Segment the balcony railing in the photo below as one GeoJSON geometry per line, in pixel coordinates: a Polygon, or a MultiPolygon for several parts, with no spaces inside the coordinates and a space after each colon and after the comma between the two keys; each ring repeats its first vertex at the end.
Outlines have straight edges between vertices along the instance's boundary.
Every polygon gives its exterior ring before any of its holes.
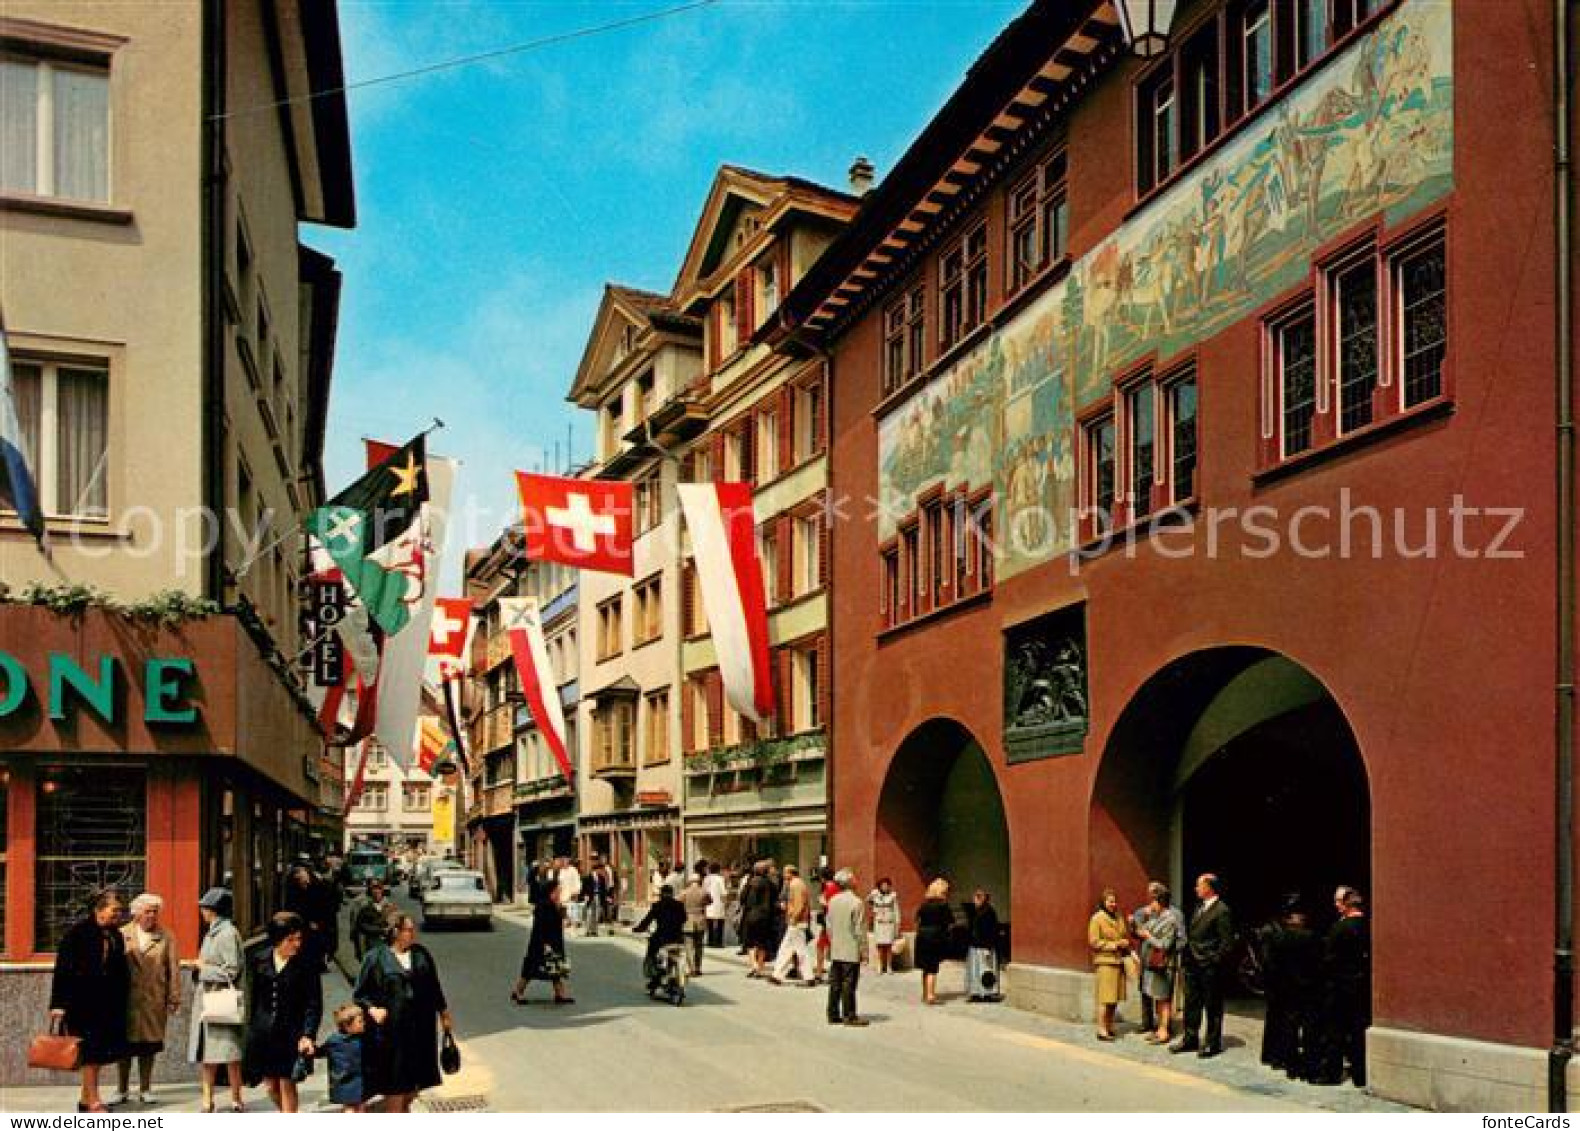
{"type": "Polygon", "coordinates": [[[517,783],[514,793],[515,802],[520,803],[571,797],[574,792],[572,785],[560,772],[555,774],[517,783]]]}
{"type": "Polygon", "coordinates": [[[701,776],[750,769],[766,769],[774,766],[821,760],[825,756],[826,739],[822,731],[779,738],[761,740],[689,754],[685,762],[687,776],[701,776]]]}

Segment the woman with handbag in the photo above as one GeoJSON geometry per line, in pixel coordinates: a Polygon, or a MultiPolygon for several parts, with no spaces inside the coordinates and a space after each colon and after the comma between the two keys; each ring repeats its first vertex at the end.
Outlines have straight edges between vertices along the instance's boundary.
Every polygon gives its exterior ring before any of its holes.
{"type": "Polygon", "coordinates": [[[72,926],[63,937],[56,956],[49,1003],[52,1025],[60,1025],[67,1034],[78,1039],[81,1088],[78,1112],[105,1112],[109,1109],[100,1096],[98,1083],[101,1066],[119,1061],[124,1047],[129,978],[120,926],[123,903],[118,893],[106,890],[97,897],[89,914],[72,926]]]}
{"type": "Polygon", "coordinates": [[[1125,958],[1131,954],[1130,934],[1119,911],[1117,894],[1110,888],[1103,892],[1100,903],[1089,921],[1088,942],[1096,977],[1096,1000],[1098,1009],[1097,1038],[1104,1042],[1115,1040],[1114,1023],[1118,1005],[1126,997],[1125,958]]]}
{"type": "Polygon", "coordinates": [[[120,1104],[128,1101],[133,1058],[137,1061],[139,1084],[138,1101],[146,1105],[153,1101],[151,1086],[155,1056],[162,1051],[169,1020],[179,1011],[182,998],[178,943],[173,933],[160,922],[163,898],[144,892],[131,902],[131,921],[121,928],[129,977],[129,996],[126,1023],[127,1044],[118,1066],[118,1093],[111,1102],[120,1104]]]}
{"type": "Polygon", "coordinates": [[[227,889],[216,887],[205,892],[198,904],[205,930],[196,975],[198,992],[192,1015],[188,1058],[201,1066],[202,1112],[215,1112],[215,1087],[220,1067],[224,1065],[231,1098],[231,1112],[243,1112],[242,1064],[245,1036],[244,1018],[245,1004],[240,987],[245,968],[242,939],[232,920],[232,895],[227,889]]]}
{"type": "Polygon", "coordinates": [[[292,1114],[298,1110],[297,1069],[299,1060],[305,1060],[309,1071],[322,1015],[320,952],[306,949],[307,925],[295,912],[280,912],[270,918],[267,929],[268,946],[254,955],[249,963],[247,1038],[243,1059],[243,1078],[249,1086],[262,1083],[279,1112],[292,1114]]]}
{"type": "Polygon", "coordinates": [[[567,991],[566,984],[570,971],[567,959],[562,904],[562,888],[553,882],[538,884],[534,899],[532,923],[527,948],[523,958],[518,977],[510,993],[510,1000],[517,1005],[526,1005],[525,990],[532,980],[542,980],[551,982],[554,1004],[572,1004],[574,1000],[567,991]]]}
{"type": "Polygon", "coordinates": [[[1165,885],[1155,882],[1149,885],[1150,902],[1144,926],[1139,927],[1142,993],[1153,1003],[1155,1030],[1145,1037],[1146,1043],[1161,1044],[1170,1041],[1175,983],[1178,973],[1178,952],[1186,934],[1186,924],[1182,913],[1172,906],[1172,894],[1165,885]]]}
{"type": "Polygon", "coordinates": [[[396,919],[389,945],[375,949],[365,957],[352,997],[373,1023],[366,1036],[364,1067],[367,1095],[384,1094],[386,1112],[408,1113],[418,1092],[440,1083],[437,1029],[442,1026],[445,1036],[445,1057],[458,1066],[459,1056],[453,1042],[453,1022],[431,953],[417,942],[417,923],[407,914],[396,919]]]}

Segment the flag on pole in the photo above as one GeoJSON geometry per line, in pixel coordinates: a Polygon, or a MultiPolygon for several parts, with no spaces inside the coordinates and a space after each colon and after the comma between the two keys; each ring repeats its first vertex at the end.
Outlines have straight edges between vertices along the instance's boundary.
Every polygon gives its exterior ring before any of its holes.
{"type": "Polygon", "coordinates": [[[420,707],[438,579],[456,463],[449,459],[428,455],[424,475],[428,485],[428,496],[401,551],[390,559],[407,582],[402,598],[411,627],[386,638],[380,667],[375,732],[405,770],[412,760],[411,738],[420,707]]]}
{"type": "Polygon", "coordinates": [[[450,740],[439,719],[434,716],[425,714],[418,719],[416,765],[421,771],[434,776],[436,766],[444,762],[449,755],[450,740]]]}
{"type": "Polygon", "coordinates": [[[741,714],[760,724],[775,712],[764,584],[756,544],[756,521],[749,483],[678,484],[677,491],[693,548],[701,598],[716,651],[727,700],[741,714]]]}
{"type": "Polygon", "coordinates": [[[27,456],[29,445],[23,431],[17,406],[18,397],[3,318],[0,314],[0,499],[16,513],[23,527],[31,533],[41,550],[44,546],[45,526],[35,479],[28,465],[27,456]]]}
{"type": "Polygon", "coordinates": [[[567,781],[574,784],[574,770],[566,748],[566,726],[556,680],[549,662],[537,602],[530,598],[501,598],[499,602],[502,622],[507,634],[520,683],[532,716],[567,781]]]}
{"type": "Polygon", "coordinates": [[[526,550],[529,560],[559,562],[573,567],[631,576],[633,572],[633,484],[625,482],[586,480],[517,472],[518,487],[523,509],[526,550]]]}
{"type": "Polygon", "coordinates": [[[428,654],[437,662],[439,681],[460,679],[466,672],[466,651],[472,625],[472,603],[469,598],[436,598],[430,631],[428,654]]]}
{"type": "Polygon", "coordinates": [[[413,610],[410,597],[413,570],[419,568],[418,545],[421,536],[420,519],[431,492],[424,438],[421,434],[367,472],[350,487],[308,515],[306,530],[338,568],[349,588],[366,608],[371,619],[388,637],[397,634],[409,623],[413,610]]]}

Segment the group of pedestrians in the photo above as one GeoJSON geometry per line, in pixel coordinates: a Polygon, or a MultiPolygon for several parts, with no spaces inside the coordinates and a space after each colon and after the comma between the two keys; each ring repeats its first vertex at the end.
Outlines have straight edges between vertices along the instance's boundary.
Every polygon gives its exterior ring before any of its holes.
{"type": "MultiPolygon", "coordinates": [[[[1096,980],[1097,1039],[1114,1041],[1116,1014],[1130,984],[1138,983],[1145,1041],[1158,1045],[1171,1041],[1175,999],[1184,991],[1183,1029],[1168,1050],[1211,1058],[1222,1054],[1224,1003],[1242,944],[1216,875],[1207,872],[1195,880],[1196,907],[1187,923],[1164,883],[1149,883],[1147,903],[1125,918],[1115,890],[1105,890],[1088,924],[1087,939],[1096,980]]],[[[1357,1087],[1365,1086],[1365,1032],[1370,1023],[1370,936],[1363,895],[1347,885],[1334,894],[1335,921],[1325,935],[1315,931],[1298,897],[1289,897],[1278,921],[1253,932],[1250,942],[1260,955],[1267,1006],[1261,1059],[1264,1064],[1315,1084],[1337,1085],[1347,1076],[1357,1087]]]]}
{"type": "MultiPolygon", "coordinates": [[[[352,923],[362,964],[350,1001],[335,1012],[335,1034],[319,1042],[324,1009],[321,975],[338,937],[339,896],[305,868],[289,877],[285,907],[267,919],[263,941],[249,951],[233,918],[233,897],[227,888],[212,887],[196,901],[203,928],[193,976],[187,1055],[200,1066],[202,1111],[214,1112],[221,1073],[229,1091],[228,1111],[245,1111],[244,1088],[262,1086],[278,1112],[299,1110],[299,1086],[320,1058],[328,1061],[331,1099],[347,1110],[363,1110],[374,1097],[383,1097],[385,1111],[408,1111],[417,1093],[439,1082],[438,1032],[453,1028],[433,957],[417,940],[417,925],[374,889],[352,923]]],[[[164,900],[153,893],[140,894],[125,908],[121,894],[107,889],[96,897],[87,915],[69,929],[57,949],[50,995],[51,1026],[78,1040],[80,1075],[79,1112],[103,1112],[130,1100],[132,1069],[136,1067],[139,1102],[151,1104],[155,1059],[163,1051],[169,1022],[184,1001],[179,942],[162,920],[164,900]],[[117,1064],[119,1092],[105,1099],[100,1075],[109,1064],[117,1064]]]]}

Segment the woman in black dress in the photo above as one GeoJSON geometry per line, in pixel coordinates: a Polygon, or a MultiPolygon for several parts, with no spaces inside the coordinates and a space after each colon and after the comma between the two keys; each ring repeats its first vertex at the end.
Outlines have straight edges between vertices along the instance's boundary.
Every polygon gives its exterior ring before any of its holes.
{"type": "Polygon", "coordinates": [[[743,945],[748,949],[753,964],[749,977],[763,977],[767,974],[765,964],[775,948],[777,893],[768,874],[768,863],[760,860],[753,866],[752,873],[743,886],[740,895],[741,921],[739,931],[743,945]]]}
{"type": "Polygon", "coordinates": [[[117,1062],[123,1054],[130,978],[120,926],[123,903],[117,892],[105,891],[97,897],[89,914],[71,927],[62,939],[56,956],[49,1003],[51,1019],[62,1023],[66,1033],[80,1038],[81,1072],[80,1112],[103,1112],[109,1110],[100,1096],[98,1082],[101,1066],[117,1062]]]}
{"type": "Polygon", "coordinates": [[[417,942],[417,925],[410,915],[401,915],[394,921],[390,943],[370,951],[365,957],[352,998],[363,1008],[372,1023],[364,1035],[364,1095],[384,1095],[386,1112],[407,1113],[419,1091],[439,1084],[437,1025],[449,1034],[454,1026],[431,953],[417,942]]]}
{"type": "Polygon", "coordinates": [[[510,995],[516,1005],[526,1004],[525,991],[531,980],[543,980],[552,983],[555,1004],[569,1004],[574,1002],[565,985],[569,970],[565,947],[564,920],[558,883],[550,876],[535,884],[531,889],[534,911],[527,949],[523,958],[519,975],[510,995]]]}
{"type": "Polygon", "coordinates": [[[938,971],[948,949],[949,936],[954,924],[953,912],[948,902],[949,882],[941,877],[934,880],[927,889],[925,899],[918,909],[916,919],[915,961],[922,974],[923,1002],[929,1005],[938,1004],[936,989],[938,971]]]}
{"type": "Polygon", "coordinates": [[[279,1112],[292,1113],[298,1111],[298,1094],[293,1075],[298,1057],[312,1058],[322,1011],[321,976],[312,959],[302,953],[306,926],[295,912],[279,912],[270,919],[267,930],[268,945],[249,960],[247,1036],[243,1059],[243,1078],[250,1087],[262,1083],[279,1112]]]}

